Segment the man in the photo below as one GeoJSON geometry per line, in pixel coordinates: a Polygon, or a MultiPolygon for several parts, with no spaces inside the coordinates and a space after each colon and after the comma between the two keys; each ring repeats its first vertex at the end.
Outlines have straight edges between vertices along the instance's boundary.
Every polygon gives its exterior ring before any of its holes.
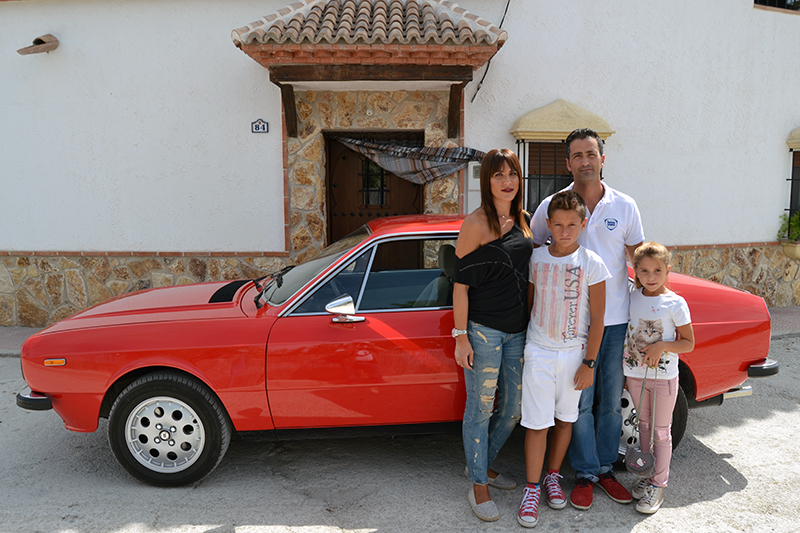
{"type": "MultiPolygon", "coordinates": [[[[573,174],[573,183],[567,188],[576,191],[586,203],[589,213],[585,231],[581,233],[578,242],[601,257],[612,277],[606,281],[606,300],[603,337],[597,358],[593,385],[583,390],[580,399],[578,420],[573,424],[573,435],[569,450],[570,463],[577,473],[578,482],[570,497],[571,506],[585,511],[592,505],[593,488],[596,483],[616,502],[628,504],[631,500],[630,492],[615,479],[612,468],[618,456],[621,426],[621,398],[624,382],[622,366],[623,347],[627,331],[629,298],[626,253],[631,257],[644,238],[640,214],[637,205],[632,198],[609,187],[602,182],[601,172],[604,165],[603,142],[597,133],[590,129],[577,129],[566,138],[567,169],[573,174]]],[[[537,207],[531,226],[535,245],[540,246],[551,236],[546,223],[549,196],[537,207]]],[[[583,361],[589,367],[593,361],[583,361]]]]}

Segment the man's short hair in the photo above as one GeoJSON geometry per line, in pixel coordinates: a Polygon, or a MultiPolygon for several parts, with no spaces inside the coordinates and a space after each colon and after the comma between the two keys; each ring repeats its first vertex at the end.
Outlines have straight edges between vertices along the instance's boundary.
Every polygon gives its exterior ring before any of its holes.
{"type": "Polygon", "coordinates": [[[579,194],[573,190],[569,189],[558,193],[551,198],[547,211],[547,216],[549,220],[555,211],[560,210],[577,212],[582,221],[586,219],[587,206],[579,194]]]}
{"type": "Polygon", "coordinates": [[[571,142],[578,139],[593,138],[597,141],[600,156],[602,156],[604,152],[604,142],[594,130],[587,128],[580,128],[572,131],[567,137],[565,142],[567,147],[565,148],[567,160],[570,156],[570,148],[571,142]]]}

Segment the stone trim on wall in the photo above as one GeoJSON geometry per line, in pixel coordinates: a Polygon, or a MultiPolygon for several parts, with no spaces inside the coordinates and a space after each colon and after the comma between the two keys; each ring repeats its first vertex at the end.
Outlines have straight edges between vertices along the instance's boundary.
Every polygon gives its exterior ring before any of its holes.
{"type": "Polygon", "coordinates": [[[683,273],[747,291],[763,298],[768,307],[786,307],[800,304],[800,262],[786,256],[778,242],[764,242],[726,245],[688,246],[670,247],[672,254],[672,271],[683,273]]]}
{"type": "Polygon", "coordinates": [[[0,257],[0,326],[44,327],[88,307],[118,295],[144,289],[213,281],[257,278],[281,269],[292,263],[288,257],[231,255],[217,255],[213,252],[195,256],[185,255],[120,256],[115,252],[108,252],[109,256],[97,255],[63,255],[26,254],[6,252],[6,257],[0,257]]]}
{"type": "MultiPolygon", "coordinates": [[[[85,252],[69,255],[65,252],[7,252],[0,252],[0,326],[18,326],[41,327],[51,324],[85,308],[117,295],[143,289],[212,281],[230,280],[261,277],[295,262],[288,254],[257,254],[205,252],[197,255],[160,253],[149,255],[114,252],[85,252]]],[[[748,291],[763,298],[769,307],[786,307],[800,304],[800,261],[787,257],[778,242],[727,245],[669,246],[672,253],[672,270],[748,291]]]]}
{"type": "Polygon", "coordinates": [[[289,257],[289,252],[239,252],[235,251],[215,252],[151,252],[129,251],[4,251],[0,250],[0,258],[5,256],[12,257],[28,256],[45,257],[167,257],[171,258],[178,257],[289,257]]]}

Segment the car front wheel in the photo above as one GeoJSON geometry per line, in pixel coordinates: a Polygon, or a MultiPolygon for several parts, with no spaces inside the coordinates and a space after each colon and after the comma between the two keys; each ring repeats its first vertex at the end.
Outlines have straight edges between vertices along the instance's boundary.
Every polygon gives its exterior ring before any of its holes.
{"type": "Polygon", "coordinates": [[[218,399],[203,385],[185,376],[166,372],[144,375],[127,386],[114,402],[109,415],[108,435],[111,448],[118,461],[131,475],[149,484],[161,486],[177,486],[194,482],[208,475],[220,462],[228,447],[232,430],[229,419],[218,399]]]}
{"type": "MultiPolygon", "coordinates": [[[[626,388],[623,392],[621,400],[622,408],[622,421],[621,436],[619,448],[620,460],[624,458],[628,445],[638,446],[639,442],[639,436],[638,432],[635,428],[634,423],[636,412],[631,396],[626,388]]],[[[685,432],[688,418],[688,405],[685,393],[681,387],[679,387],[675,406],[673,410],[671,431],[672,439],[672,446],[674,450],[682,439],[685,432]]]]}

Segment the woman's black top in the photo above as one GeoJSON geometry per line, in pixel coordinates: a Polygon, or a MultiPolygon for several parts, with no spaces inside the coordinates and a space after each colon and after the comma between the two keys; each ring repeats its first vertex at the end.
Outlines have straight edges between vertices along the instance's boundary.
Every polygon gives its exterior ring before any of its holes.
{"type": "Polygon", "coordinates": [[[508,333],[516,333],[525,331],[528,322],[527,295],[529,264],[533,248],[533,240],[525,237],[519,225],[515,224],[513,228],[500,238],[482,246],[461,258],[456,257],[454,281],[468,286],[468,319],[493,329],[508,333]]]}

